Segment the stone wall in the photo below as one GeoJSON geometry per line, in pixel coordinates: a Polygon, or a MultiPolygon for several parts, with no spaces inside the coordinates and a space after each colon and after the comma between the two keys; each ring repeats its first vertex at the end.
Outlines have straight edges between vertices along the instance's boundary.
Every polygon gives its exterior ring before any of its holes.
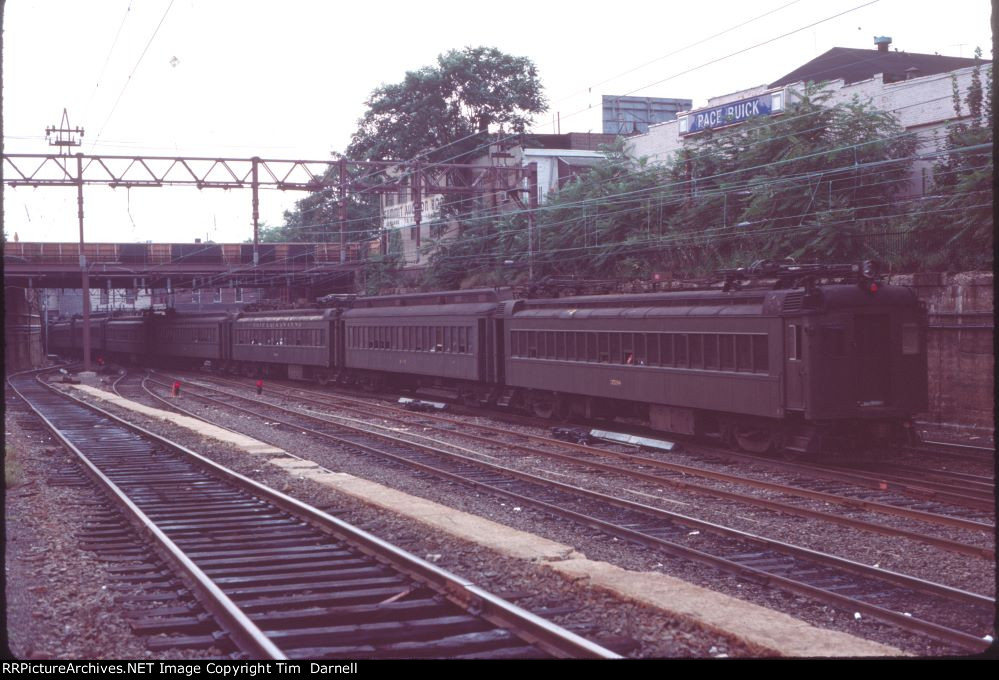
{"type": "Polygon", "coordinates": [[[994,304],[993,272],[967,272],[958,274],[924,273],[891,276],[891,283],[912,286],[927,304],[930,327],[928,335],[929,390],[930,412],[921,419],[971,434],[990,436],[994,434],[994,304]]]}
{"type": "Polygon", "coordinates": [[[27,289],[10,286],[5,288],[4,301],[4,355],[5,369],[8,373],[20,370],[25,370],[42,365],[43,361],[40,291],[36,289],[27,289]]]}

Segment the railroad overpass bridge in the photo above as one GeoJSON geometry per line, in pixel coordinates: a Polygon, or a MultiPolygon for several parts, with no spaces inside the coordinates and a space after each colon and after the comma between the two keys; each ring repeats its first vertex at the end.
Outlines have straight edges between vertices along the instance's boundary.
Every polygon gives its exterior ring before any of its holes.
{"type": "Polygon", "coordinates": [[[81,247],[80,243],[7,242],[3,249],[5,287],[82,289],[82,267],[86,266],[90,288],[170,290],[215,287],[284,287],[307,291],[309,295],[352,290],[355,273],[363,263],[364,243],[349,243],[342,249],[336,243],[276,243],[244,244],[194,243],[86,243],[81,247]]]}
{"type": "MultiPolygon", "coordinates": [[[[171,292],[179,289],[234,288],[283,288],[290,298],[312,298],[328,292],[353,292],[355,274],[363,262],[365,243],[350,243],[342,250],[337,243],[271,243],[245,244],[183,243],[75,243],[9,242],[4,244],[4,315],[5,365],[8,371],[39,366],[44,358],[42,313],[39,294],[42,289],[83,289],[84,268],[89,289],[127,289],[171,292]]],[[[89,295],[84,295],[84,325],[89,325],[89,295]]],[[[90,357],[87,352],[85,367],[89,371],[90,357]]]]}

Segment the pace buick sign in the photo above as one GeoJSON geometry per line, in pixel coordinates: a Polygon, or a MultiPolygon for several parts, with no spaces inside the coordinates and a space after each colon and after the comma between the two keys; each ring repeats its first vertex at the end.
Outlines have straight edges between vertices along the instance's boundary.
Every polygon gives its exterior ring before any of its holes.
{"type": "Polygon", "coordinates": [[[765,93],[759,96],[689,113],[680,119],[680,134],[690,134],[709,129],[743,122],[753,118],[775,114],[783,111],[783,91],[765,93]]]}

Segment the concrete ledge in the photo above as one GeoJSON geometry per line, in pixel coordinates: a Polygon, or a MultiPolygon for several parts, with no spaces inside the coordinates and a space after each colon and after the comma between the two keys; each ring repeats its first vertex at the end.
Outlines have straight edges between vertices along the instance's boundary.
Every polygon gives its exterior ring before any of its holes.
{"type": "Polygon", "coordinates": [[[896,648],[864,640],[846,633],[817,628],[786,614],[721,594],[660,573],[629,571],[607,563],[585,559],[572,559],[546,565],[551,569],[573,580],[585,581],[593,587],[612,593],[617,597],[659,609],[702,628],[733,636],[753,647],[762,655],[797,657],[867,657],[900,656],[904,653],[896,648]]]}
{"type": "Polygon", "coordinates": [[[74,389],[79,390],[89,395],[123,408],[137,412],[150,417],[165,421],[219,441],[230,444],[249,453],[265,455],[272,455],[286,453],[281,449],[242,434],[236,433],[198,419],[151,407],[120,397],[115,394],[87,385],[70,385],[74,389]]]}
{"type": "Polygon", "coordinates": [[[290,456],[284,450],[193,418],[146,406],[89,386],[73,385],[75,389],[124,408],[186,428],[222,442],[232,444],[251,454],[279,454],[266,462],[296,477],[310,480],[375,507],[416,520],[426,526],[513,558],[532,561],[564,577],[613,594],[617,597],[663,611],[665,615],[687,621],[701,628],[737,638],[756,650],[760,655],[797,657],[868,656],[902,656],[902,652],[896,648],[867,641],[848,634],[818,628],[785,614],[715,592],[663,574],[629,571],[601,561],[590,560],[570,546],[509,527],[505,525],[344,473],[328,471],[314,462],[290,456]]]}
{"type": "Polygon", "coordinates": [[[389,488],[379,484],[344,473],[331,472],[307,461],[285,458],[278,458],[267,461],[303,478],[323,484],[362,501],[410,518],[464,540],[489,547],[506,556],[540,562],[561,560],[581,556],[571,547],[424,499],[389,488]]]}

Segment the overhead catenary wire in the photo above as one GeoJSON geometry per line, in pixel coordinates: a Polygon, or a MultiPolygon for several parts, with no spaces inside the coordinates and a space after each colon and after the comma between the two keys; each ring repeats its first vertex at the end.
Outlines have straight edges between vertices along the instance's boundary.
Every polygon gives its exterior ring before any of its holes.
{"type": "Polygon", "coordinates": [[[114,114],[126,90],[149,48],[158,33],[173,5],[176,0],[171,0],[138,58],[121,89],[107,117],[98,132],[91,145],[91,153],[92,153],[101,135],[114,114]]]}
{"type": "Polygon", "coordinates": [[[105,71],[119,39],[123,27],[130,14],[132,4],[132,0],[129,0],[127,7],[112,42],[100,71],[96,80],[94,89],[91,94],[85,109],[84,120],[86,120],[89,113],[90,106],[100,86],[105,71]]]}

